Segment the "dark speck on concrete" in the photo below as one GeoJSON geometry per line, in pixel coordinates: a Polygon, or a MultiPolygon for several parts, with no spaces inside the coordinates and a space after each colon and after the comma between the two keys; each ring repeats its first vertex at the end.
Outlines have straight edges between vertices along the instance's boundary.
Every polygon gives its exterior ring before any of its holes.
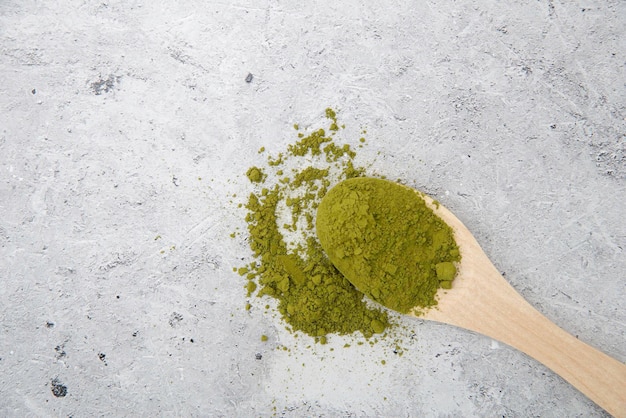
{"type": "Polygon", "coordinates": [[[251,83],[253,79],[253,77],[254,77],[252,73],[248,73],[248,74],[245,79],[245,80],[247,83],[251,83]]]}
{"type": "Polygon", "coordinates": [[[106,360],[106,354],[101,352],[99,353],[98,354],[98,358],[106,365],[104,366],[108,366],[108,364],[106,360]]]}
{"type": "Polygon", "coordinates": [[[257,360],[261,360],[262,358],[262,354],[260,353],[256,353],[255,355],[255,359],[257,360]]]}
{"type": "Polygon", "coordinates": [[[53,322],[49,321],[46,322],[46,327],[48,328],[52,328],[56,325],[53,322]]]}
{"type": "Polygon", "coordinates": [[[174,312],[170,315],[169,324],[171,327],[175,327],[183,320],[183,316],[180,313],[174,312]]]}
{"type": "Polygon", "coordinates": [[[93,91],[96,95],[100,95],[103,93],[107,93],[113,89],[116,84],[118,84],[121,77],[119,76],[110,75],[105,79],[100,78],[100,79],[91,83],[91,87],[93,91]]]}
{"type": "Polygon", "coordinates": [[[34,96],[35,95],[37,91],[35,90],[37,89],[32,89],[31,92],[34,96]]]}
{"type": "Polygon", "coordinates": [[[57,352],[56,358],[59,359],[60,359],[66,356],[67,353],[66,352],[64,349],[64,344],[60,344],[62,345],[58,345],[55,347],[55,351],[57,352]]]}
{"type": "Polygon", "coordinates": [[[58,378],[54,378],[51,382],[51,390],[52,392],[55,397],[65,397],[67,394],[67,388],[64,384],[60,382],[58,378]]]}

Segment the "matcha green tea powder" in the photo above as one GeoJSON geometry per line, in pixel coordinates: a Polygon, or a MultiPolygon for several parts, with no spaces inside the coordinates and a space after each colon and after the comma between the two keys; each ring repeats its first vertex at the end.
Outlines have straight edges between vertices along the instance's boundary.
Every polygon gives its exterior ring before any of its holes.
{"type": "Polygon", "coordinates": [[[372,299],[391,309],[405,313],[415,307],[426,308],[436,304],[435,296],[438,288],[450,288],[456,273],[455,262],[460,261],[460,253],[451,228],[430,209],[417,191],[396,183],[376,178],[354,178],[342,182],[334,187],[326,194],[319,207],[316,220],[318,237],[323,247],[334,264],[356,287],[372,299]]]}
{"type": "Polygon", "coordinates": [[[292,331],[301,331],[324,343],[328,334],[350,334],[358,331],[368,338],[374,334],[383,332],[389,324],[386,312],[367,306],[362,294],[335,268],[323,251],[315,233],[314,220],[318,205],[331,186],[346,179],[362,176],[365,170],[352,165],[356,153],[348,144],[338,145],[334,137],[340,129],[335,111],[327,108],[325,115],[329,122],[328,131],[319,128],[305,135],[295,124],[297,140],[275,157],[269,156],[265,167],[252,167],[245,173],[254,187],[246,203],[249,237],[248,242],[256,260],[236,270],[247,279],[246,287],[248,296],[271,297],[277,299],[279,312],[292,331]]]}

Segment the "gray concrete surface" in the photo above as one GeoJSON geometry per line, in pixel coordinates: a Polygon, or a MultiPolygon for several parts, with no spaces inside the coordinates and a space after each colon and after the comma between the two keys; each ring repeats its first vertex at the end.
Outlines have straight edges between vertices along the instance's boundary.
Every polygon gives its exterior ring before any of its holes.
{"type": "Polygon", "coordinates": [[[369,141],[357,158],[377,173],[400,179],[437,197],[469,226],[499,269],[523,296],[559,326],[622,361],[626,361],[626,268],[625,45],[626,4],[622,1],[470,0],[364,2],[360,1],[59,1],[5,0],[0,3],[0,387],[0,416],[280,416],[575,417],[604,416],[604,412],[550,371],[524,355],[484,337],[446,326],[401,319],[404,356],[395,356],[393,340],[341,349],[357,337],[333,337],[325,347],[288,334],[279,318],[255,309],[246,313],[242,279],[231,270],[251,256],[243,235],[231,240],[229,233],[246,227],[237,203],[253,189],[243,174],[250,165],[263,163],[260,145],[275,153],[294,140],[293,123],[312,129],[324,124],[323,111],[328,105],[338,109],[345,141],[355,141],[364,127],[369,141]]]}

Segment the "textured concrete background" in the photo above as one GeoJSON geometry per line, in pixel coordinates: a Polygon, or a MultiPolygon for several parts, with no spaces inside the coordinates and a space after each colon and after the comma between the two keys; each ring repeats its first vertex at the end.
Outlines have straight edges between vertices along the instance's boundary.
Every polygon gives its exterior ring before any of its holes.
{"type": "Polygon", "coordinates": [[[447,326],[401,319],[404,356],[395,355],[393,340],[359,346],[352,337],[332,337],[328,345],[308,347],[310,339],[292,337],[276,317],[258,310],[244,311],[243,281],[231,268],[250,256],[244,234],[232,240],[228,234],[246,226],[236,204],[253,189],[243,174],[250,165],[263,163],[258,147],[277,153],[294,140],[293,123],[312,129],[325,125],[324,108],[337,108],[345,141],[356,142],[361,129],[367,129],[368,146],[359,151],[358,161],[391,178],[399,178],[437,197],[464,221],[511,284],[538,309],[564,329],[622,361],[626,361],[626,269],[625,42],[626,5],[625,1],[469,0],[364,2],[360,1],[65,1],[3,0],[0,5],[0,416],[11,416],[423,416],[587,417],[605,414],[581,394],[532,359],[487,338],[447,326]]]}

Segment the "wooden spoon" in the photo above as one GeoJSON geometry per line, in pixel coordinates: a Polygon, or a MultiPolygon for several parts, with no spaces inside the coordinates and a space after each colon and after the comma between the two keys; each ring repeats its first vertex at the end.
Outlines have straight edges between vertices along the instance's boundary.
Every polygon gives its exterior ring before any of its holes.
{"type": "MultiPolygon", "coordinates": [[[[448,324],[474,331],[507,344],[525,353],[551,369],[612,415],[618,417],[626,417],[626,365],[588,345],[561,329],[536,310],[513,289],[493,265],[470,232],[459,219],[444,207],[416,190],[415,198],[423,198],[427,205],[452,228],[462,257],[457,266],[457,275],[450,290],[439,289],[437,294],[438,300],[436,307],[426,310],[420,307],[415,308],[408,314],[421,318],[448,324]]],[[[406,187],[389,181],[390,187],[406,187]]],[[[329,249],[322,244],[327,253],[329,249]]]]}

